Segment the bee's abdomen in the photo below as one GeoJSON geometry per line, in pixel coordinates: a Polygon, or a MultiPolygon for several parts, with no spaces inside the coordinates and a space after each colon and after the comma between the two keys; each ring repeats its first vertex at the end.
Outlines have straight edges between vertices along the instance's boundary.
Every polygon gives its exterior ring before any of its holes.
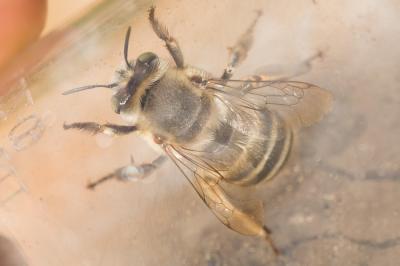
{"type": "Polygon", "coordinates": [[[287,158],[291,149],[293,136],[291,130],[278,115],[270,112],[269,117],[265,116],[263,123],[269,123],[269,127],[260,130],[266,132],[267,134],[264,139],[253,142],[248,145],[245,158],[250,161],[254,160],[254,168],[247,172],[240,172],[239,176],[241,177],[238,183],[245,185],[255,184],[265,179],[269,179],[275,175],[283,165],[287,158]],[[265,151],[262,156],[254,158],[253,154],[256,149],[257,151],[257,145],[262,145],[265,151]]]}
{"type": "Polygon", "coordinates": [[[263,112],[257,112],[257,115],[249,116],[243,116],[239,119],[227,120],[218,124],[212,131],[212,139],[207,148],[216,168],[223,169],[221,172],[229,183],[244,185],[249,185],[256,184],[275,175],[282,166],[289,154],[292,142],[292,132],[290,127],[275,113],[266,110],[263,112]]]}
{"type": "Polygon", "coordinates": [[[275,175],[284,163],[290,151],[292,140],[292,132],[290,127],[275,113],[267,111],[259,115],[259,126],[253,137],[249,139],[248,143],[245,146],[241,155],[234,165],[233,169],[229,175],[233,183],[244,185],[249,185],[256,184],[275,175]]]}

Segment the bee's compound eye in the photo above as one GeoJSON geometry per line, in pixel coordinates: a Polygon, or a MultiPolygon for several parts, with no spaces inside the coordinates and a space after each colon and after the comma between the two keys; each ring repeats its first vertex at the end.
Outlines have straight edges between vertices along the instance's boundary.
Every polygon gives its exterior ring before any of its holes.
{"type": "Polygon", "coordinates": [[[149,66],[154,62],[158,60],[158,56],[155,54],[151,52],[147,52],[142,54],[137,58],[137,63],[142,64],[148,66],[149,66]]]}

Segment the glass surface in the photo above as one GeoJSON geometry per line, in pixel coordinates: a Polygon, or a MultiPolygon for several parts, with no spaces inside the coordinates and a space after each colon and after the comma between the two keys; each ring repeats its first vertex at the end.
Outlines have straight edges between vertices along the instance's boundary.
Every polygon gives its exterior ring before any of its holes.
{"type": "Polygon", "coordinates": [[[386,265],[397,265],[400,251],[400,186],[399,103],[400,25],[398,1],[251,1],[156,1],[157,15],[179,42],[187,62],[217,75],[221,74],[227,60],[227,47],[231,46],[251,22],[257,9],[265,11],[257,26],[254,45],[247,59],[237,71],[235,77],[250,75],[265,66],[290,72],[293,67],[321,50],[324,56],[314,62],[311,71],[295,79],[311,82],[332,91],[335,98],[332,112],[320,123],[301,132],[301,145],[281,174],[264,186],[265,222],[273,232],[272,237],[283,253],[279,258],[274,258],[265,243],[260,239],[241,236],[225,228],[204,205],[171,162],[167,164],[143,182],[129,183],[110,181],[92,191],[86,189],[87,182],[97,179],[130,162],[131,154],[138,163],[152,161],[158,154],[136,134],[114,138],[90,135],[75,131],[63,131],[63,122],[87,121],[124,123],[112,110],[110,104],[111,92],[106,89],[97,89],[68,96],[60,95],[63,91],[83,85],[109,83],[115,70],[123,63],[123,40],[128,25],[133,26],[129,56],[133,58],[145,51],[152,51],[165,58],[170,58],[162,43],[154,34],[147,20],[148,1],[102,1],[87,14],[46,38],[20,62],[25,69],[3,78],[0,105],[0,233],[11,239],[29,265],[267,265],[386,265]]]}

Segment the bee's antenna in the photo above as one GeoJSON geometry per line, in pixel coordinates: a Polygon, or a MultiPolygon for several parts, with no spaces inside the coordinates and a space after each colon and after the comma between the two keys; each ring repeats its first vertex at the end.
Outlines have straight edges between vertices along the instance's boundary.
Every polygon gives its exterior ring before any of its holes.
{"type": "Polygon", "coordinates": [[[129,40],[130,38],[131,28],[130,25],[127,31],[125,36],[124,51],[124,59],[126,64],[129,69],[131,69],[134,67],[129,63],[128,56],[129,40]]]}
{"type": "Polygon", "coordinates": [[[119,85],[117,84],[119,83],[110,83],[112,84],[100,85],[90,85],[76,88],[63,92],[62,95],[67,95],[78,92],[85,90],[87,90],[100,87],[103,88],[113,88],[119,85]]]}

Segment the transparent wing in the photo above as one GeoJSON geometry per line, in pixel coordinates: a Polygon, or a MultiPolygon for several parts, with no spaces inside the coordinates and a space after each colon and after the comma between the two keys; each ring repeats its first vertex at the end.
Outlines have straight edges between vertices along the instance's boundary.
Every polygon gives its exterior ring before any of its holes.
{"type": "Polygon", "coordinates": [[[314,123],[319,121],[331,108],[332,100],[332,94],[328,91],[315,85],[309,83],[297,81],[275,80],[265,80],[267,77],[259,76],[254,76],[250,78],[242,80],[232,80],[226,81],[215,79],[208,80],[207,88],[213,90],[216,96],[224,98],[228,101],[242,107],[259,110],[268,109],[278,112],[285,120],[291,124],[294,129],[309,126],[314,123]]]}
{"type": "Polygon", "coordinates": [[[178,147],[171,145],[166,145],[165,150],[166,154],[170,157],[203,201],[211,210],[222,223],[231,229],[239,233],[246,235],[256,235],[268,238],[268,232],[264,226],[262,217],[263,211],[262,201],[253,200],[243,200],[239,194],[241,190],[247,188],[240,188],[236,186],[229,191],[229,185],[223,181],[223,175],[217,170],[206,164],[194,156],[189,152],[183,150],[178,147]]]}

